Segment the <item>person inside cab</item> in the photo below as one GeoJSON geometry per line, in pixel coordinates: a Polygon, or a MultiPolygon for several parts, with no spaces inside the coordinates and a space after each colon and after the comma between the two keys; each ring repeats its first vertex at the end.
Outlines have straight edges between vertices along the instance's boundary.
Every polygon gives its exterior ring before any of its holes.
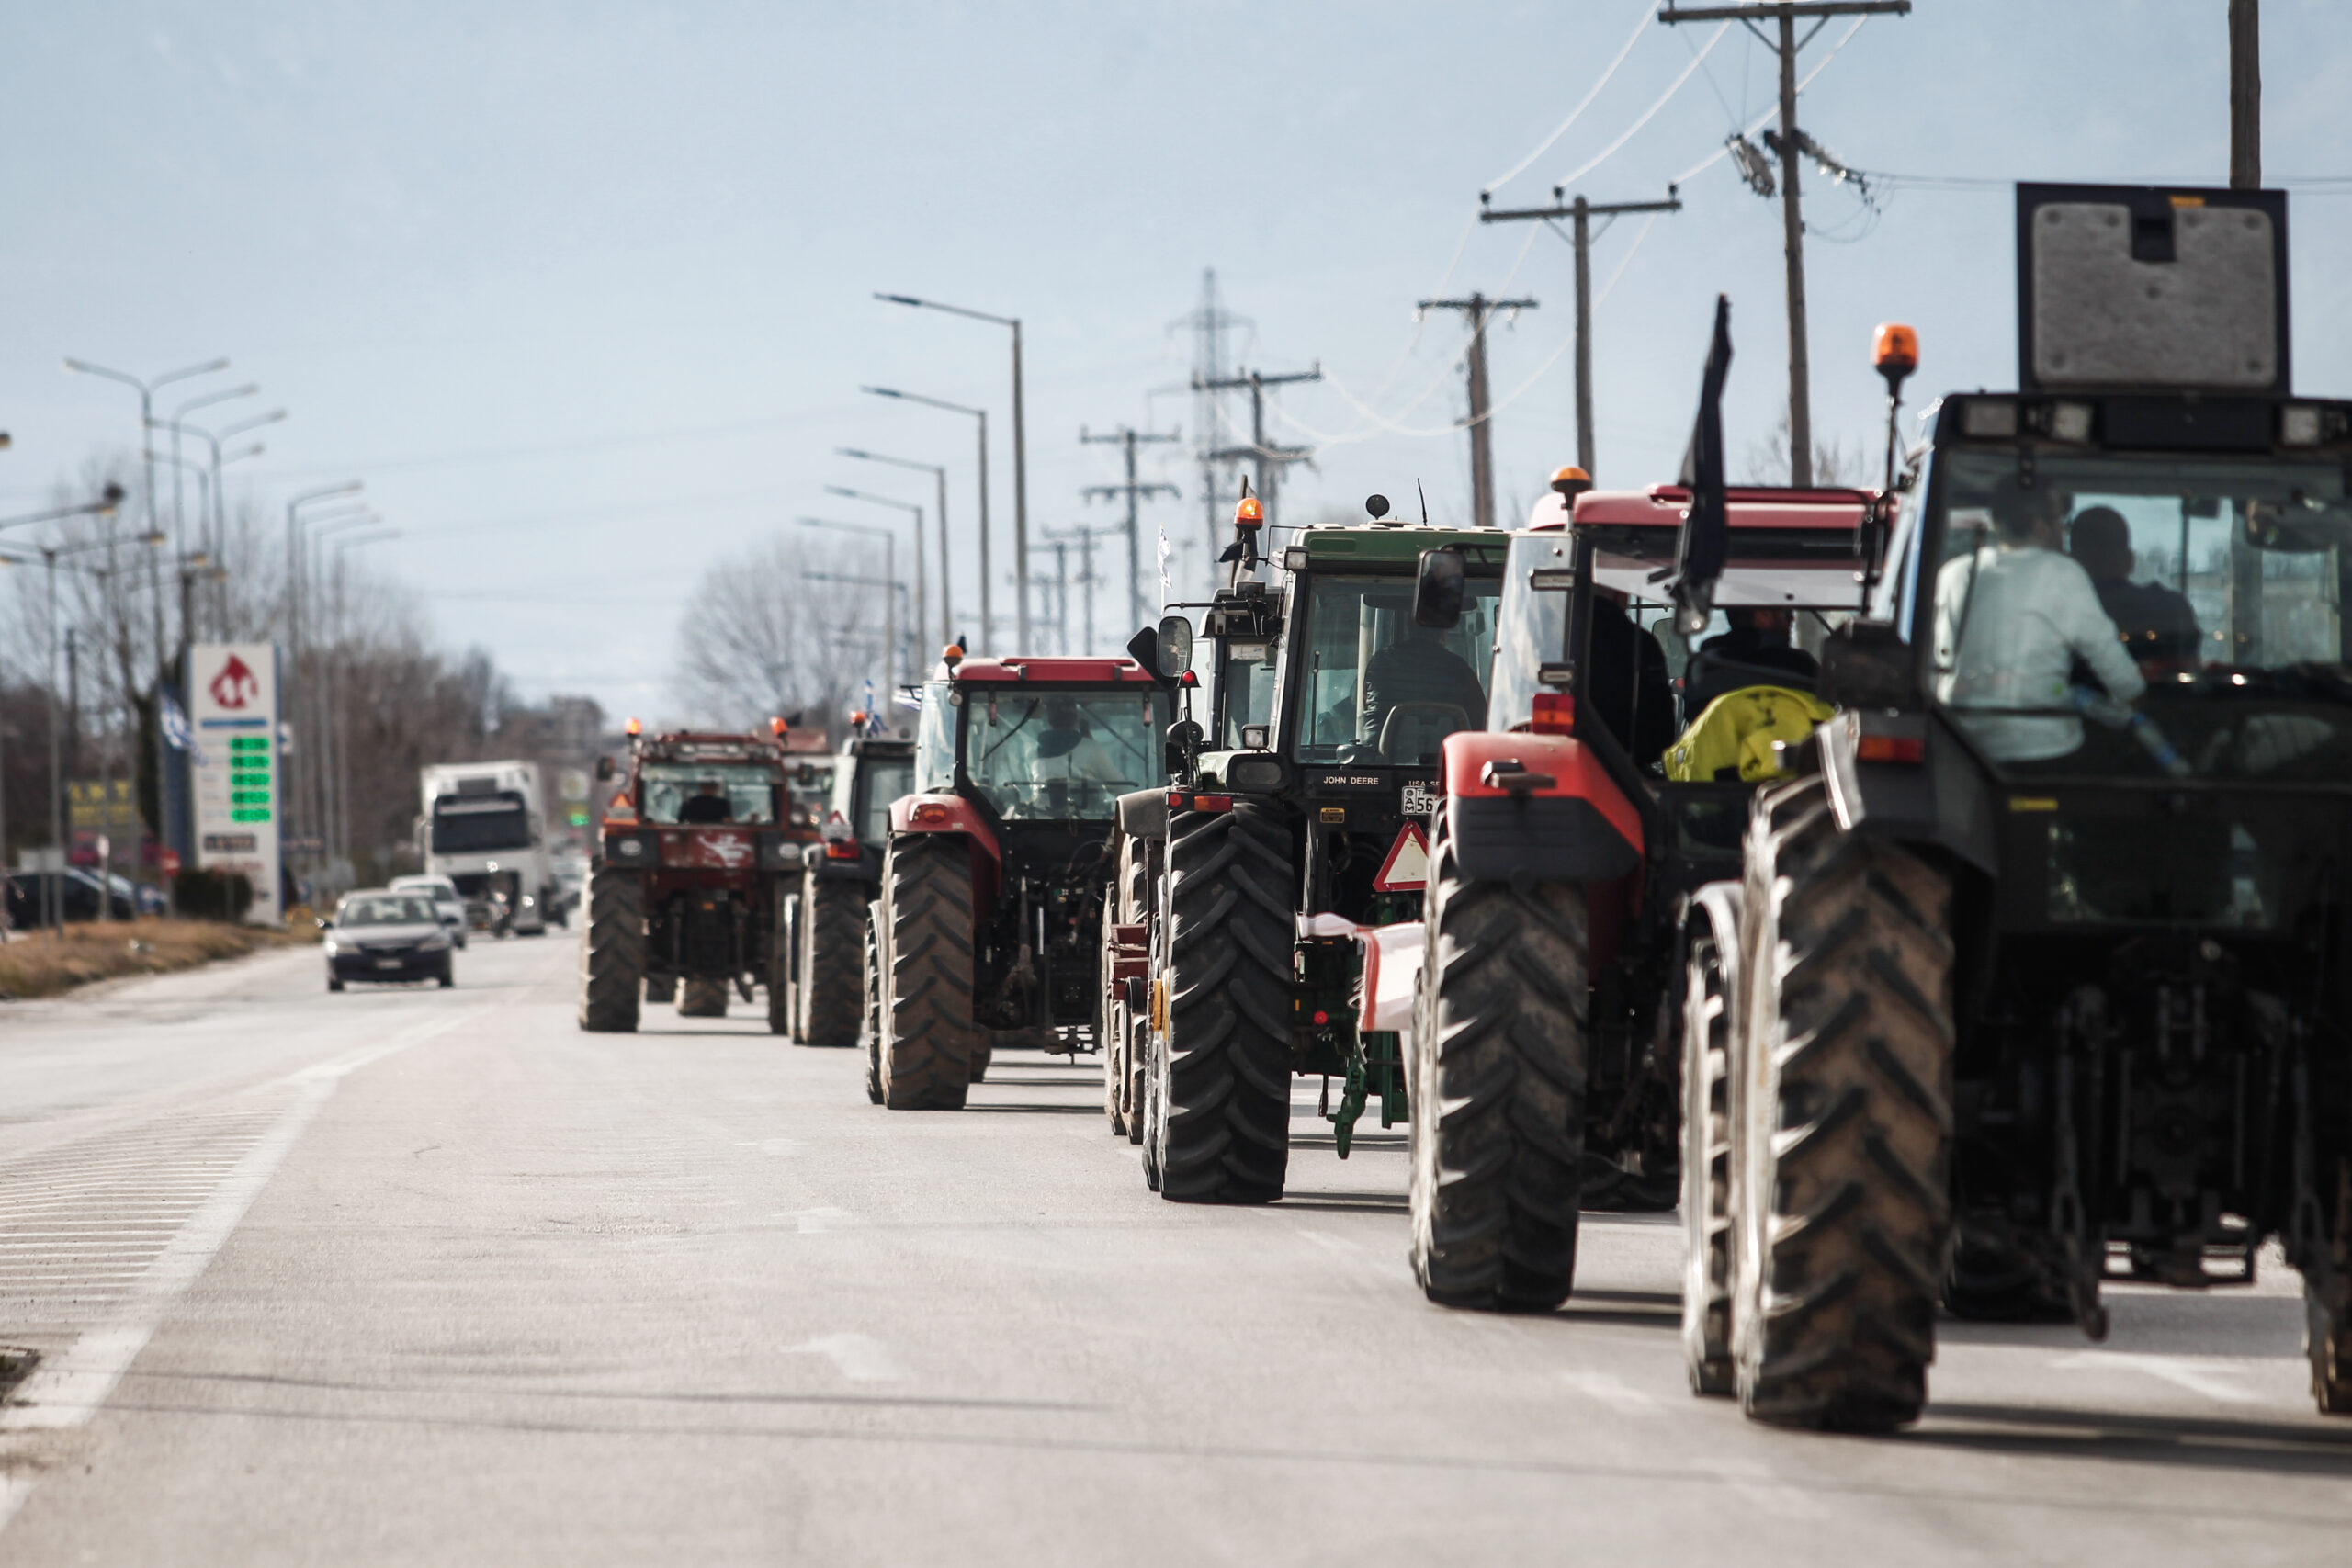
{"type": "Polygon", "coordinates": [[[1793,685],[1809,691],[1819,671],[1816,659],[1790,641],[1796,615],[1792,610],[1779,606],[1726,607],[1730,629],[1702,643],[1687,676],[1684,708],[1695,717],[1724,693],[1754,685],[1793,685]]]}
{"type": "Polygon", "coordinates": [[[1935,597],[1935,681],[1938,698],[1959,712],[1969,732],[1996,761],[2035,763],[2066,759],[2083,748],[2085,734],[2072,674],[2077,658],[2117,703],[2135,703],[2147,686],[2084,565],[2059,549],[2063,499],[2045,491],[2022,491],[1993,509],[1991,537],[1974,545],[1955,537],[1954,551],[1939,570],[1935,597]]]}
{"type": "Polygon", "coordinates": [[[1126,782],[1125,772],[1114,761],[1087,723],[1075,698],[1067,694],[1053,694],[1045,698],[1045,727],[1039,735],[1035,750],[1040,777],[1119,784],[1126,782]]]}
{"type": "Polygon", "coordinates": [[[1402,637],[1374,654],[1364,666],[1364,720],[1360,740],[1398,752],[1397,760],[1411,762],[1419,751],[1432,750],[1447,732],[1481,726],[1486,718],[1487,698],[1484,684],[1468,661],[1448,646],[1443,631],[1418,625],[1407,617],[1402,637]],[[1408,728],[1417,730],[1408,745],[1388,731],[1408,728]]]}
{"type": "Polygon", "coordinates": [[[2192,667],[2201,651],[2202,637],[2194,611],[2186,596],[2157,582],[2136,583],[2130,580],[2136,562],[2127,519],[2112,507],[2092,506],[2075,515],[2069,530],[2068,553],[2087,573],[2101,605],[2115,625],[2121,642],[2134,660],[2164,671],[2192,667]]]}
{"type": "Polygon", "coordinates": [[[1588,652],[1587,696],[1598,716],[1640,766],[1655,764],[1676,738],[1677,721],[1671,675],[1664,650],[1657,637],[1635,622],[1627,612],[1625,593],[1596,583],[1591,597],[1592,620],[1588,652]]]}
{"type": "Polygon", "coordinates": [[[726,823],[732,820],[731,803],[723,784],[716,779],[707,779],[701,783],[696,793],[681,803],[677,819],[682,824],[708,824],[726,823]]]}

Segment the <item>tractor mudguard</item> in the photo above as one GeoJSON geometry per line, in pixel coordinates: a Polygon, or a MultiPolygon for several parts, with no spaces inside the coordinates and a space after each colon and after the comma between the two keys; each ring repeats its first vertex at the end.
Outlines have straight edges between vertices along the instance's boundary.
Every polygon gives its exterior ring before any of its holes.
{"type": "Polygon", "coordinates": [[[995,831],[970,801],[953,794],[910,795],[893,802],[889,810],[892,837],[903,834],[950,834],[963,836],[973,848],[972,873],[976,913],[992,906],[1002,878],[1002,849],[995,831]]]}
{"type": "Polygon", "coordinates": [[[1571,736],[1464,731],[1446,737],[1442,747],[1450,839],[1455,862],[1463,874],[1480,880],[1592,883],[1629,877],[1643,863],[1644,836],[1639,814],[1596,754],[1571,736]]]}
{"type": "Polygon", "coordinates": [[[1122,795],[1116,799],[1118,831],[1130,837],[1165,840],[1168,834],[1168,789],[1163,786],[1122,795]]]}
{"type": "Polygon", "coordinates": [[[1942,715],[1849,710],[1818,727],[1815,739],[1831,811],[1842,831],[1915,843],[1934,843],[1990,876],[1999,869],[1994,789],[1942,715]]]}

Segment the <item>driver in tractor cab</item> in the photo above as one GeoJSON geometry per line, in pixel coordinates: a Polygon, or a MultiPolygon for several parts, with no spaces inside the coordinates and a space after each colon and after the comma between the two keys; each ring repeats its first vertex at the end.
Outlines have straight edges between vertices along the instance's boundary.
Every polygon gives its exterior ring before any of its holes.
{"type": "Polygon", "coordinates": [[[1363,667],[1364,707],[1359,739],[1365,744],[1378,744],[1390,712],[1407,705],[1458,708],[1462,716],[1453,728],[1474,728],[1483,722],[1487,705],[1484,685],[1469,663],[1447,645],[1445,633],[1408,620],[1401,638],[1374,653],[1363,667]]]}
{"type": "Polygon", "coordinates": [[[1049,694],[1045,701],[1046,726],[1035,742],[1040,777],[1125,785],[1129,780],[1091,732],[1074,698],[1067,694],[1049,694]]]}
{"type": "Polygon", "coordinates": [[[1792,610],[1776,606],[1726,607],[1730,629],[1701,644],[1685,691],[1686,708],[1695,716],[1724,693],[1756,683],[1787,684],[1783,682],[1759,682],[1758,676],[1768,672],[1798,677],[1808,691],[1819,673],[1816,659],[1789,641],[1796,615],[1792,610]]]}
{"type": "Polygon", "coordinates": [[[2132,705],[2147,686],[2084,565],[2059,549],[2063,498],[2043,490],[2019,494],[1993,509],[1993,538],[1952,555],[1939,569],[1935,590],[1936,696],[1959,713],[1969,731],[1994,760],[2012,763],[2047,763],[2069,758],[2084,745],[2084,731],[2072,670],[2079,658],[2116,704],[2132,705]],[[2026,710],[1967,715],[1968,708],[2026,710]]]}
{"type": "Polygon", "coordinates": [[[2204,640],[2194,611],[2186,596],[2158,582],[2136,583],[2130,580],[2136,562],[2127,520],[2114,507],[2089,506],[2075,517],[2068,531],[2068,552],[2087,572],[2103,608],[2114,623],[2126,649],[2150,672],[2169,673],[2195,667],[2204,640]]]}
{"type": "Polygon", "coordinates": [[[700,784],[697,793],[684,800],[680,807],[677,819],[682,825],[727,823],[732,820],[731,804],[722,784],[717,779],[706,779],[700,784]]]}

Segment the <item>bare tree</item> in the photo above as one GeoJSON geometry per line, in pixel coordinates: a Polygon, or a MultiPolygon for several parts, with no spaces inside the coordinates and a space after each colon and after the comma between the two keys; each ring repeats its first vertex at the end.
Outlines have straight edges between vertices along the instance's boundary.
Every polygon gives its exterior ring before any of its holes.
{"type": "MultiPolygon", "coordinates": [[[[1790,481],[1790,459],[1791,423],[1785,406],[1770,435],[1749,443],[1746,451],[1745,477],[1739,482],[1761,486],[1785,487],[1790,481]]],[[[1815,439],[1813,468],[1815,485],[1828,488],[1866,486],[1873,482],[1867,451],[1859,446],[1849,450],[1843,441],[1815,439]]]]}
{"type": "Polygon", "coordinates": [[[800,712],[837,737],[845,729],[845,711],[870,678],[880,694],[888,681],[883,648],[885,618],[880,590],[822,579],[877,578],[878,559],[780,534],[712,566],[690,600],[680,627],[678,684],[695,718],[731,730],[758,727],[769,716],[800,712]]]}

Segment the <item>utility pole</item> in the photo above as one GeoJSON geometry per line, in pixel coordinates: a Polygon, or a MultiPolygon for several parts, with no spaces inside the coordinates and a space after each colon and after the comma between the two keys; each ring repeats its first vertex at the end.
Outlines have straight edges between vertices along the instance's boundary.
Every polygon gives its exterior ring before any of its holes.
{"type": "Polygon", "coordinates": [[[1246,446],[1230,446],[1214,449],[1206,456],[1219,461],[1250,460],[1253,464],[1255,492],[1262,503],[1268,527],[1275,524],[1281,471],[1290,464],[1311,460],[1312,447],[1270,443],[1264,425],[1265,388],[1322,379],[1318,364],[1308,371],[1270,375],[1245,370],[1229,378],[1211,382],[1194,381],[1194,390],[1216,391],[1249,389],[1251,402],[1251,443],[1246,446]]]}
{"type": "Polygon", "coordinates": [[[2257,189],[2261,184],[2261,150],[2259,27],[2259,0],[2230,0],[2228,14],[2231,104],[2230,108],[2231,147],[2230,186],[2239,189],[2257,189]]]}
{"type": "Polygon", "coordinates": [[[1494,493],[1489,416],[1490,394],[1485,348],[1487,322],[1496,310],[1515,310],[1538,308],[1534,299],[1491,300],[1476,292],[1466,299],[1421,300],[1419,310],[1448,309],[1463,311],[1470,326],[1471,339],[1467,358],[1468,399],[1467,426],[1470,431],[1474,524],[1482,528],[1494,527],[1494,493]]]}
{"type": "Polygon", "coordinates": [[[1212,386],[1227,379],[1226,340],[1230,328],[1253,326],[1255,322],[1225,310],[1220,304],[1216,271],[1204,269],[1201,308],[1170,324],[1170,329],[1186,328],[1195,333],[1195,355],[1191,384],[1196,395],[1195,422],[1209,573],[1214,578],[1215,559],[1224,543],[1228,520],[1223,513],[1227,487],[1218,481],[1219,457],[1219,403],[1212,386]]]}
{"type": "Polygon", "coordinates": [[[1792,486],[1804,489],[1813,483],[1809,403],[1809,362],[1798,163],[1801,133],[1796,123],[1796,62],[1798,55],[1833,16],[1909,13],[1911,0],[1769,0],[1759,4],[1701,6],[1662,6],[1657,17],[1662,24],[1736,19],[1776,53],[1779,64],[1781,194],[1782,204],[1789,353],[1789,405],[1792,486]],[[1777,19],[1777,38],[1768,36],[1754,25],[1760,19],[1777,19]],[[1815,22],[1800,39],[1794,27],[1800,17],[1815,22]]]}
{"type": "Polygon", "coordinates": [[[1589,477],[1595,470],[1591,363],[1590,219],[1597,216],[1613,219],[1616,215],[1681,210],[1674,187],[1670,186],[1665,201],[1594,204],[1579,194],[1571,204],[1562,205],[1563,187],[1554,187],[1554,204],[1551,208],[1496,210],[1486,208],[1487,197],[1482,194],[1481,222],[1569,219],[1572,224],[1570,238],[1575,258],[1575,381],[1577,463],[1589,477]]]}
{"type": "MultiPolygon", "coordinates": [[[[1096,626],[1094,588],[1101,581],[1094,567],[1094,552],[1097,543],[1117,531],[1116,527],[1090,529],[1080,525],[1057,533],[1046,533],[1043,537],[1055,542],[1057,552],[1069,542],[1075,542],[1080,550],[1081,565],[1078,581],[1082,590],[1083,635],[1080,647],[1080,655],[1090,653],[1094,649],[1096,626]]],[[[1065,625],[1067,611],[1067,579],[1063,585],[1065,625]]],[[[1066,637],[1063,651],[1069,652],[1066,637]]]]}
{"type": "MultiPolygon", "coordinates": [[[[1141,444],[1178,442],[1182,434],[1139,433],[1123,424],[1113,434],[1097,436],[1081,428],[1080,444],[1117,445],[1123,447],[1125,477],[1124,484],[1088,486],[1081,492],[1088,499],[1125,496],[1126,502],[1125,534],[1128,552],[1129,618],[1138,627],[1147,623],[1141,582],[1138,502],[1159,492],[1176,498],[1180,493],[1173,484],[1137,481],[1136,446],[1141,444]]],[[[1088,626],[1091,633],[1092,623],[1090,610],[1088,626]]]]}

